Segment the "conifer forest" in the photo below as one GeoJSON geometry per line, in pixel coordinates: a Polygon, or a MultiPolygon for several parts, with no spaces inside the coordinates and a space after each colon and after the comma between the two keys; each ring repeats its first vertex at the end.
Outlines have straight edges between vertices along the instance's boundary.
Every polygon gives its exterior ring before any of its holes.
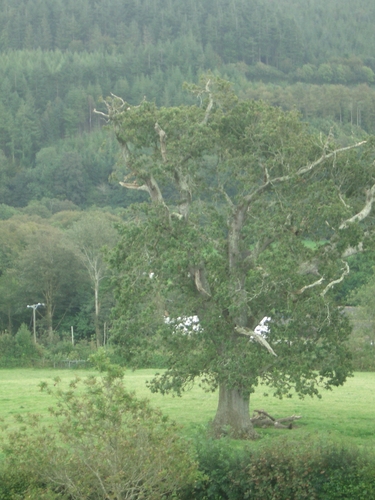
{"type": "MultiPolygon", "coordinates": [[[[32,310],[25,306],[40,303],[47,304],[35,310],[38,343],[47,345],[70,339],[72,325],[76,341],[101,345],[110,339],[115,304],[113,272],[108,255],[120,239],[114,226],[127,220],[129,206],[148,199],[144,192],[124,188],[118,183],[125,177],[121,146],[103,116],[107,112],[103,100],[112,93],[133,107],[146,100],[160,107],[203,105],[195,95],[184,88],[184,82],[198,83],[201,76],[209,73],[231,82],[238,99],[262,101],[286,112],[297,110],[302,121],[308,123],[313,134],[334,137],[337,147],[350,145],[372,135],[375,125],[375,5],[369,0],[358,0],[355,4],[346,0],[183,0],[44,0],[0,0],[0,330],[6,333],[3,350],[15,356],[18,348],[15,335],[23,323],[32,331],[32,310]]],[[[335,299],[340,306],[358,303],[352,293],[367,282],[372,274],[371,259],[360,254],[352,257],[351,274],[335,288],[335,299]]],[[[166,185],[166,196],[174,196],[166,185]]]]}

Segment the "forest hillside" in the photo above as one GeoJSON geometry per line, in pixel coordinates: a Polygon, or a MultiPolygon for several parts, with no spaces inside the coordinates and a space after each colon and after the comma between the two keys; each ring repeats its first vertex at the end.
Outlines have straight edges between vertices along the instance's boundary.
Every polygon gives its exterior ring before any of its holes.
{"type": "Polygon", "coordinates": [[[55,254],[56,269],[54,297],[49,313],[37,312],[41,331],[69,332],[70,324],[76,324],[77,338],[89,340],[110,323],[110,310],[113,303],[108,272],[104,272],[100,319],[95,312],[92,284],[79,253],[80,229],[89,211],[99,220],[121,221],[122,209],[143,196],[121,189],[116,178],[119,151],[117,142],[103,126],[104,122],[93,110],[102,109],[101,99],[112,92],[134,106],[145,98],[164,106],[195,103],[194,98],[182,89],[184,81],[196,82],[200,74],[210,71],[231,81],[238,96],[245,98],[261,99],[287,110],[297,108],[313,129],[332,134],[340,144],[373,133],[375,126],[375,3],[370,0],[254,0],[44,0],[0,0],[0,329],[14,334],[23,322],[30,324],[30,313],[25,304],[43,300],[32,272],[28,272],[34,254],[42,255],[38,241],[56,241],[66,251],[55,254]],[[68,267],[73,276],[60,271],[68,267]]]}

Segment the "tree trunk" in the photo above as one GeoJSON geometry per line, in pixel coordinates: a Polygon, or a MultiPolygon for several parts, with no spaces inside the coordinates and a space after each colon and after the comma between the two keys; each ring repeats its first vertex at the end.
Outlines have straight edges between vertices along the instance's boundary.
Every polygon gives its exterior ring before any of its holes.
{"type": "Polygon", "coordinates": [[[48,336],[49,339],[52,343],[53,337],[53,319],[52,306],[48,301],[46,304],[46,317],[48,336]]]}
{"type": "Polygon", "coordinates": [[[234,438],[242,438],[254,439],[258,437],[257,433],[254,430],[253,425],[250,419],[249,406],[250,396],[244,394],[240,391],[236,389],[232,389],[228,388],[224,385],[220,385],[219,390],[219,398],[217,411],[213,423],[213,429],[216,436],[218,437],[224,434],[228,434],[234,438]]]}
{"type": "Polygon", "coordinates": [[[98,348],[102,345],[101,338],[101,334],[99,320],[99,311],[100,307],[99,302],[99,281],[96,281],[94,290],[95,294],[95,322],[96,342],[97,348],[98,348]]]}

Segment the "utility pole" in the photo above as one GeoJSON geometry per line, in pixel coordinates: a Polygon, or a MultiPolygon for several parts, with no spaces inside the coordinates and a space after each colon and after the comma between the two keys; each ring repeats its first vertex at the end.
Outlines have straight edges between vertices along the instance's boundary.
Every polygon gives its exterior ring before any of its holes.
{"type": "Polygon", "coordinates": [[[28,305],[27,304],[27,308],[32,308],[33,310],[33,331],[34,341],[35,345],[37,343],[36,334],[36,309],[41,306],[45,306],[45,304],[43,303],[36,303],[38,304],[28,305]]]}

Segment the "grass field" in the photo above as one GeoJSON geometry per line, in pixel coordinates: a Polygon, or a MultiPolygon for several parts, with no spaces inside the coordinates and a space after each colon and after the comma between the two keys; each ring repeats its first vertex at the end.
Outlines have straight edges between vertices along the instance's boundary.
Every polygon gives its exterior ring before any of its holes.
{"type": "MultiPolygon", "coordinates": [[[[259,388],[251,398],[251,409],[264,409],[276,417],[287,416],[293,414],[301,415],[302,419],[298,423],[298,427],[291,431],[270,429],[258,431],[265,438],[254,444],[276,440],[287,434],[294,440],[304,439],[313,436],[335,440],[348,444],[375,447],[375,373],[356,373],[345,385],[330,392],[324,391],[322,400],[307,398],[303,400],[296,398],[280,400],[263,396],[264,389],[259,388]]],[[[41,393],[38,387],[40,381],[52,382],[57,375],[65,386],[74,376],[87,377],[91,372],[78,370],[26,369],[0,370],[0,417],[9,428],[14,427],[14,414],[29,412],[42,414],[49,421],[48,407],[53,405],[54,399],[46,393],[41,393]]],[[[206,425],[214,416],[217,404],[217,393],[204,393],[199,387],[195,387],[181,398],[151,394],[144,384],[156,370],[148,369],[134,372],[127,372],[125,380],[129,390],[134,390],[139,397],[147,397],[153,405],[161,408],[163,412],[182,424],[186,435],[192,435],[196,429],[206,425]]]]}

